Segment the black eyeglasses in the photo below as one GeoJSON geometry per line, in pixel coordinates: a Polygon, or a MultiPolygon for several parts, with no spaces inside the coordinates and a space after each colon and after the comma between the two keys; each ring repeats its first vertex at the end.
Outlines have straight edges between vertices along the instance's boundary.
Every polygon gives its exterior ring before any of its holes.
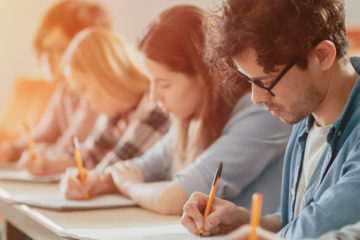
{"type": "Polygon", "coordinates": [[[264,86],[262,82],[259,80],[254,80],[250,78],[244,74],[240,73],[248,82],[267,91],[271,96],[275,97],[275,95],[272,91],[272,90],[275,86],[288,71],[296,64],[296,59],[298,58],[294,58],[288,63],[276,78],[270,85],[269,87],[264,86]]]}

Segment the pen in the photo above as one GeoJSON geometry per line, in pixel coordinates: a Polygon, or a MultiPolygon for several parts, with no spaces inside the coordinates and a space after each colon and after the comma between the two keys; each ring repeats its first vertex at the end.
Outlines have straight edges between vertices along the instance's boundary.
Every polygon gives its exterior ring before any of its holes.
{"type": "MultiPolygon", "coordinates": [[[[206,219],[210,212],[212,205],[212,204],[215,194],[220,178],[222,170],[223,163],[221,162],[220,162],[216,172],[215,178],[214,178],[210,193],[206,208],[204,215],[204,220],[206,219]]],[[[199,234],[201,237],[204,232],[204,227],[200,229],[199,234]]]]}
{"type": "Polygon", "coordinates": [[[37,156],[35,142],[33,138],[32,140],[31,133],[30,135],[31,130],[28,124],[24,123],[24,125],[26,132],[28,136],[27,142],[28,144],[28,148],[31,156],[33,160],[36,160],[37,156]]]}
{"type": "MultiPolygon", "coordinates": [[[[79,173],[79,178],[82,184],[83,183],[84,185],[85,181],[85,174],[84,169],[82,163],[81,157],[79,149],[79,144],[78,139],[77,137],[73,137],[74,155],[74,156],[79,173]]],[[[89,197],[89,195],[87,191],[84,192],[84,197],[87,198],[89,197]]]]}
{"type": "Polygon", "coordinates": [[[252,203],[251,214],[250,218],[251,232],[249,238],[249,240],[256,240],[257,238],[256,228],[259,226],[260,218],[261,216],[262,200],[263,199],[262,194],[258,193],[254,193],[252,197],[252,203]]]}

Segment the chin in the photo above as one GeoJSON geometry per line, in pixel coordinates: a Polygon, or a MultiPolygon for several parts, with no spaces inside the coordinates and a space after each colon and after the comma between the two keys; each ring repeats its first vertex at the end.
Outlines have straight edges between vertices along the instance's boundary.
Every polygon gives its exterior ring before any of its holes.
{"type": "Polygon", "coordinates": [[[185,121],[189,119],[183,116],[172,113],[169,113],[174,116],[175,116],[175,118],[181,121],[185,121]]]}
{"type": "Polygon", "coordinates": [[[169,113],[171,114],[177,118],[178,120],[183,121],[190,121],[192,119],[191,116],[183,114],[173,113],[169,113]]]}
{"type": "Polygon", "coordinates": [[[305,118],[306,117],[283,117],[279,116],[280,120],[283,122],[288,124],[293,125],[299,122],[305,118]]]}

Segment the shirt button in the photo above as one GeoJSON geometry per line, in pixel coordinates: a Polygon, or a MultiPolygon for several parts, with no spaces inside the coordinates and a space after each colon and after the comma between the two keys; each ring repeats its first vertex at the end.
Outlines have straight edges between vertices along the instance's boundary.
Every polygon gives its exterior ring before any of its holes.
{"type": "Polygon", "coordinates": [[[291,190],[291,195],[293,195],[294,197],[295,193],[295,189],[293,187],[291,190]]]}
{"type": "Polygon", "coordinates": [[[342,133],[340,129],[337,133],[337,136],[340,137],[342,133]]]}

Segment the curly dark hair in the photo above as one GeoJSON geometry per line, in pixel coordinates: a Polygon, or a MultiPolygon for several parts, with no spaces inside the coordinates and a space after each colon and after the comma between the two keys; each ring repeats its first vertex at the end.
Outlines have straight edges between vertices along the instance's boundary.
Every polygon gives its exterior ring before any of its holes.
{"type": "Polygon", "coordinates": [[[303,69],[307,69],[307,56],[318,43],[324,40],[329,40],[335,44],[337,53],[337,58],[347,55],[348,43],[346,36],[344,4],[344,0],[227,0],[224,4],[217,26],[219,36],[216,46],[218,57],[223,60],[229,62],[233,56],[238,54],[248,48],[254,48],[258,56],[257,60],[259,65],[263,67],[265,72],[269,72],[276,71],[276,66],[286,64],[292,59],[297,58],[297,65],[303,69]]]}

